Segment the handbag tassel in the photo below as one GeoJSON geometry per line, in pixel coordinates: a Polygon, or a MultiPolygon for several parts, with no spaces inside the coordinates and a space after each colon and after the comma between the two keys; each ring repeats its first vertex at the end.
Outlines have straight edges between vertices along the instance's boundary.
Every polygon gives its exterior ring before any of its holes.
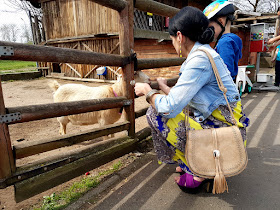
{"type": "Polygon", "coordinates": [[[213,190],[212,193],[215,194],[223,193],[226,190],[228,193],[228,187],[227,182],[223,173],[221,169],[221,167],[219,157],[220,156],[219,154],[215,154],[215,150],[214,152],[215,160],[216,170],[216,174],[214,178],[213,190]]]}

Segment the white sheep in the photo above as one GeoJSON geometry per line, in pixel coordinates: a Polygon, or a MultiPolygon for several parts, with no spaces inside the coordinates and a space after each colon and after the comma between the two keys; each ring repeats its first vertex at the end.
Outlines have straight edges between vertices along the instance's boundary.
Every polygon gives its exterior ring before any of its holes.
{"type": "MultiPolygon", "coordinates": [[[[54,96],[54,102],[63,102],[96,99],[114,97],[120,96],[124,96],[123,85],[122,79],[118,79],[116,83],[112,85],[104,85],[97,87],[90,87],[85,85],[79,84],[69,84],[61,85],[55,80],[50,81],[49,85],[54,91],[53,98],[54,96]]],[[[117,121],[121,118],[120,108],[113,108],[115,109],[110,109],[79,114],[59,117],[57,119],[60,124],[59,134],[63,135],[66,134],[66,125],[70,122],[74,125],[85,125],[98,124],[102,126],[115,123],[117,121]]],[[[114,136],[112,133],[112,137],[114,136]]]]}

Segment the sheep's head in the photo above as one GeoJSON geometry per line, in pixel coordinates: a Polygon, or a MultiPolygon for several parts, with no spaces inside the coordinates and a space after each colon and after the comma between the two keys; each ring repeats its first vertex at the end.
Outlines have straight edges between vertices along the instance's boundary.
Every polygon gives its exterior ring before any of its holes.
{"type": "Polygon", "coordinates": [[[136,83],[139,82],[146,83],[150,83],[150,79],[149,76],[147,76],[144,72],[140,71],[134,71],[134,79],[136,83]]]}
{"type": "MultiPolygon", "coordinates": [[[[147,76],[144,72],[140,71],[134,71],[134,79],[135,83],[139,82],[146,83],[150,83],[150,79],[149,76],[147,76]]],[[[117,82],[123,81],[123,79],[122,74],[117,74],[117,82]]]]}

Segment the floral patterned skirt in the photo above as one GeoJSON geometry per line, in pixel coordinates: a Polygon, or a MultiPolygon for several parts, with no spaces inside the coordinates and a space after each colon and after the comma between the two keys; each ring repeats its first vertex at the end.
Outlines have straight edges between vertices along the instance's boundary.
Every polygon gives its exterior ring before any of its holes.
{"type": "MultiPolygon", "coordinates": [[[[178,162],[180,167],[186,172],[192,174],[187,165],[185,157],[186,132],[185,121],[185,115],[183,111],[174,118],[165,118],[157,113],[157,111],[151,106],[146,113],[147,119],[152,131],[152,136],[154,148],[157,154],[159,162],[168,163],[173,163],[178,162]]],[[[225,127],[230,126],[233,124],[230,113],[227,106],[221,105],[215,110],[213,112],[207,119],[202,122],[197,122],[192,114],[192,110],[190,108],[190,114],[189,118],[190,128],[195,130],[211,128],[225,127]]],[[[246,145],[246,128],[249,124],[249,120],[243,112],[241,102],[239,102],[230,104],[242,136],[245,147],[246,145]]]]}

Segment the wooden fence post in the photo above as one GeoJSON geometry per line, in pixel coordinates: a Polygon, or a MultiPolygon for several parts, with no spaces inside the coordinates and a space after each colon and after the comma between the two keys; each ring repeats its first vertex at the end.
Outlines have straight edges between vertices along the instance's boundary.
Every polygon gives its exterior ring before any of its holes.
{"type": "MultiPolygon", "coordinates": [[[[0,122],[0,156],[1,154],[0,163],[0,180],[3,179],[7,178],[12,175],[12,174],[15,170],[15,158],[14,160],[11,144],[9,132],[8,127],[9,126],[5,123],[0,122]]],[[[0,78],[0,115],[5,115],[6,113],[2,89],[1,80],[1,75],[0,78]]]]}
{"type": "MultiPolygon", "coordinates": [[[[134,48],[134,38],[133,29],[134,11],[133,0],[127,0],[127,6],[119,13],[120,15],[119,37],[120,43],[120,54],[123,56],[129,56],[133,53],[132,49],[134,48]]],[[[129,106],[125,107],[125,110],[127,114],[127,119],[130,123],[130,127],[128,131],[128,135],[133,138],[135,137],[135,125],[134,102],[134,89],[130,82],[134,80],[134,62],[132,61],[128,64],[123,67],[123,73],[122,71],[124,82],[124,87],[126,92],[125,95],[128,99],[132,99],[133,103],[129,106]]]]}

